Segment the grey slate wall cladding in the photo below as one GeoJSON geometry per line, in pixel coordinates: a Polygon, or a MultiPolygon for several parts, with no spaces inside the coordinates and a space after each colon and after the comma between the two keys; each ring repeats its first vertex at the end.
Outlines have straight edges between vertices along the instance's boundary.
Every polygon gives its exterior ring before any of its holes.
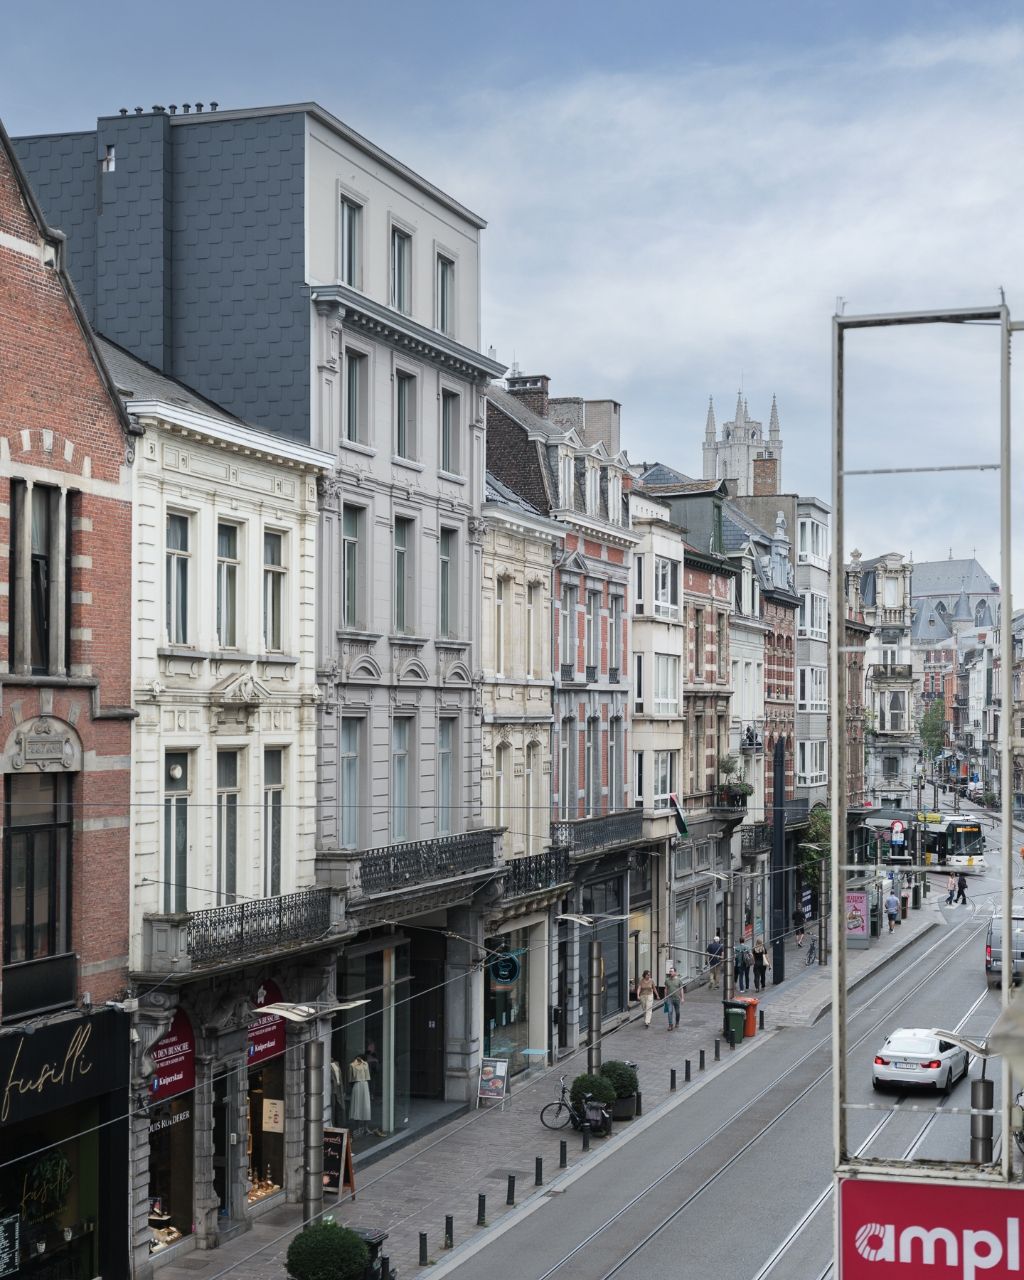
{"type": "Polygon", "coordinates": [[[310,313],[304,273],[304,115],[294,114],[222,121],[148,115],[100,119],[95,133],[22,139],[15,144],[49,220],[68,234],[70,270],[96,329],[155,367],[178,378],[246,421],[294,439],[309,441],[310,385],[310,313]],[[100,175],[102,207],[97,200],[98,154],[110,143],[117,147],[115,172],[100,175]]]}

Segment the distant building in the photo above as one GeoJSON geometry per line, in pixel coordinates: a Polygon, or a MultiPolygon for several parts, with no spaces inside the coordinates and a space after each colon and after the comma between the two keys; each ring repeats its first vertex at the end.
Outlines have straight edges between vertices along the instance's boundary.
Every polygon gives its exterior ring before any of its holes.
{"type": "Polygon", "coordinates": [[[717,431],[713,402],[709,400],[703,447],[703,479],[729,480],[731,495],[740,497],[779,493],[782,488],[782,442],[776,401],[773,395],[767,437],[764,432],[762,422],[750,418],[746,400],[741,391],[738,395],[734,419],[723,424],[720,436],[717,431]]]}

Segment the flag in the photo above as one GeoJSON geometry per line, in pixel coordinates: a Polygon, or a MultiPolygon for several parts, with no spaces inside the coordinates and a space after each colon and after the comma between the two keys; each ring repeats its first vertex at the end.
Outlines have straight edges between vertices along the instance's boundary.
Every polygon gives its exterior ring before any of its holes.
{"type": "Polygon", "coordinates": [[[670,793],[670,801],[673,812],[678,833],[680,837],[686,838],[689,834],[685,816],[679,801],[675,793],[670,793]]]}

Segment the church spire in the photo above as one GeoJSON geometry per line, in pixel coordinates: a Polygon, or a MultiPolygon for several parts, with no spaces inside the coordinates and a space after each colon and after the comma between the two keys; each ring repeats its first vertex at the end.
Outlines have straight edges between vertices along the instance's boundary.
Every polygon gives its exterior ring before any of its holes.
{"type": "Polygon", "coordinates": [[[705,434],[705,441],[711,443],[715,441],[716,437],[716,424],[713,405],[713,397],[709,396],[709,402],[706,421],[705,434]]]}
{"type": "Polygon", "coordinates": [[[780,434],[780,429],[778,416],[776,396],[773,394],[770,417],[769,428],[769,435],[771,440],[777,440],[780,434]]]}
{"type": "Polygon", "coordinates": [[[737,403],[735,415],[735,422],[737,426],[741,425],[745,419],[745,411],[744,400],[742,390],[739,390],[737,398],[737,403]]]}

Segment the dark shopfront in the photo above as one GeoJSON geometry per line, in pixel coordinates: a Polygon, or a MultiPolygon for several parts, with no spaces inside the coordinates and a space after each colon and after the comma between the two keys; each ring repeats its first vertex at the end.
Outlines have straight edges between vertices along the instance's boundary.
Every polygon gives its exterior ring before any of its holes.
{"type": "Polygon", "coordinates": [[[76,1012],[33,1027],[31,1034],[15,1026],[0,1033],[0,1220],[8,1250],[17,1236],[17,1252],[0,1275],[17,1275],[30,1280],[121,1280],[129,1274],[128,1199],[128,1139],[129,1017],[112,1009],[86,1015],[76,1012]]]}

